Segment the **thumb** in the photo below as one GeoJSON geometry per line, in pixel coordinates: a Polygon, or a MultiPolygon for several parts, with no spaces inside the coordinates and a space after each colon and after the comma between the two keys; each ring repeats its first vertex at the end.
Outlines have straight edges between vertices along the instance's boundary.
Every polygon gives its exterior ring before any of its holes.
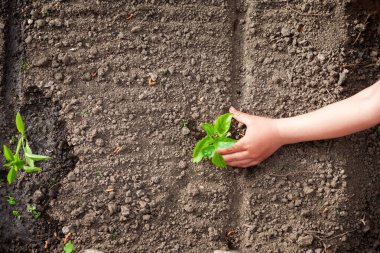
{"type": "Polygon", "coordinates": [[[235,107],[230,107],[229,112],[232,113],[234,118],[241,123],[247,125],[249,121],[250,115],[239,111],[234,108],[235,107]]]}

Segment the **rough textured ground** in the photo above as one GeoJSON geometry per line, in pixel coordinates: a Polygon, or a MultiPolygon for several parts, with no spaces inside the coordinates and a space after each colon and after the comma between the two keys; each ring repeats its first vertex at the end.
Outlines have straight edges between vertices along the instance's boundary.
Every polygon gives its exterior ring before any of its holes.
{"type": "Polygon", "coordinates": [[[379,55],[380,23],[369,10],[348,1],[272,1],[182,0],[120,1],[107,0],[3,1],[1,22],[6,24],[0,35],[2,91],[2,130],[0,139],[4,144],[14,133],[13,116],[18,109],[25,117],[31,139],[36,150],[54,157],[52,161],[44,164],[44,171],[38,174],[25,176],[12,187],[1,185],[1,216],[8,219],[1,220],[1,252],[62,252],[64,236],[69,236],[78,251],[92,248],[107,252],[212,252],[216,250],[236,250],[242,252],[375,252],[379,250],[379,153],[379,127],[339,140],[313,142],[285,147],[259,166],[243,170],[217,170],[209,163],[191,164],[192,149],[200,135],[199,123],[210,121],[233,105],[247,112],[273,117],[286,117],[310,111],[349,96],[379,79],[379,55]],[[9,193],[19,200],[17,207],[21,212],[27,203],[34,203],[44,214],[36,221],[28,214],[19,222],[10,213],[11,209],[4,200],[9,193]]]}

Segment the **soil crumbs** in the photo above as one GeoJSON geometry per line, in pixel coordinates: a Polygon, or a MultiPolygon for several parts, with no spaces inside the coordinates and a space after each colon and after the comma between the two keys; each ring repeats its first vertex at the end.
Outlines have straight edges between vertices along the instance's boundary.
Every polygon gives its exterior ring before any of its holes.
{"type": "MultiPolygon", "coordinates": [[[[201,122],[209,122],[233,105],[247,112],[270,117],[288,117],[316,109],[349,96],[379,80],[379,56],[380,27],[378,17],[369,1],[251,0],[136,0],[129,1],[99,0],[66,0],[42,1],[2,1],[0,22],[1,96],[1,142],[7,144],[15,133],[13,116],[18,110],[24,115],[30,140],[35,150],[55,158],[43,164],[43,173],[24,175],[12,186],[1,183],[1,201],[0,252],[63,252],[64,241],[71,240],[78,252],[197,252],[235,251],[240,252],[380,252],[379,127],[341,139],[300,144],[284,147],[265,162],[254,168],[218,170],[207,162],[196,165],[191,163],[192,149],[199,137],[201,122]],[[34,204],[43,214],[36,220],[24,211],[27,203],[34,204]],[[14,196],[18,204],[13,208],[6,203],[6,196],[14,196]],[[18,220],[11,213],[12,209],[19,209],[25,218],[18,220]]],[[[5,180],[5,169],[1,174],[5,180]]]]}

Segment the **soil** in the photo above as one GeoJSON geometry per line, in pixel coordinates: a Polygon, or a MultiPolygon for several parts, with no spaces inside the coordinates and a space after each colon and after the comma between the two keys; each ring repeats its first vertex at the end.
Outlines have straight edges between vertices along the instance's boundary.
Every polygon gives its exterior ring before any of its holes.
{"type": "MultiPolygon", "coordinates": [[[[98,0],[2,0],[1,5],[0,30],[0,75],[1,79],[0,120],[0,142],[8,144],[15,134],[14,116],[18,110],[23,115],[33,150],[54,157],[50,161],[42,163],[43,172],[28,175],[20,174],[16,184],[0,184],[0,252],[63,252],[64,238],[71,240],[78,252],[134,252],[380,252],[380,159],[379,126],[342,139],[304,143],[284,147],[258,166],[246,169],[217,169],[207,162],[195,165],[191,161],[192,148],[201,136],[200,123],[211,121],[232,105],[246,112],[269,117],[287,117],[307,112],[345,98],[370,85],[380,78],[380,24],[373,8],[365,1],[255,0],[134,0],[130,1],[98,0]],[[42,212],[41,218],[35,219],[25,210],[29,202],[42,212]],[[6,196],[15,196],[17,206],[8,206],[6,196]],[[18,209],[23,218],[19,221],[10,212],[18,209]]],[[[0,175],[4,181],[7,171],[3,169],[0,175]]]]}

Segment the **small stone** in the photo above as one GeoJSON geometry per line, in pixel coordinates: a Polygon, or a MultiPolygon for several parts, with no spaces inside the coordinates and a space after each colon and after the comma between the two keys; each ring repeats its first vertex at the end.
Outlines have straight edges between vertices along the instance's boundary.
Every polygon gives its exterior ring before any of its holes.
{"type": "Polygon", "coordinates": [[[301,206],[302,202],[302,200],[300,199],[296,199],[298,200],[295,200],[294,206],[298,207],[301,206]]]}
{"type": "Polygon", "coordinates": [[[188,166],[187,165],[185,161],[180,161],[178,165],[178,166],[180,169],[184,169],[188,166]]]}
{"type": "Polygon", "coordinates": [[[306,247],[312,245],[314,239],[312,235],[306,235],[304,236],[300,236],[297,240],[297,244],[302,247],[306,247]]]}
{"type": "Polygon", "coordinates": [[[67,234],[70,232],[70,226],[65,226],[63,227],[62,228],[62,233],[66,235],[67,234]]]}
{"type": "Polygon", "coordinates": [[[182,135],[185,135],[183,136],[190,134],[190,129],[186,127],[183,127],[181,131],[182,135]]]}
{"type": "Polygon", "coordinates": [[[114,203],[109,203],[108,206],[107,205],[109,211],[111,215],[115,214],[117,210],[117,205],[114,203]]]}
{"type": "Polygon", "coordinates": [[[84,74],[82,78],[82,80],[86,81],[90,81],[91,79],[91,74],[88,72],[84,74]]]}
{"type": "Polygon", "coordinates": [[[54,78],[59,81],[62,81],[63,79],[63,74],[60,72],[56,73],[55,72],[54,78]]]}
{"type": "Polygon", "coordinates": [[[45,20],[41,19],[37,19],[39,20],[36,20],[35,25],[36,23],[37,28],[41,28],[45,26],[46,23],[45,20]]]}
{"type": "Polygon", "coordinates": [[[100,147],[104,145],[104,140],[100,138],[99,138],[95,140],[95,144],[100,147]]]}
{"type": "Polygon", "coordinates": [[[141,26],[136,26],[131,29],[131,33],[136,33],[141,31],[141,26]]]}
{"type": "Polygon", "coordinates": [[[25,40],[26,45],[27,44],[30,44],[32,41],[32,36],[29,35],[25,40]]]}
{"type": "Polygon", "coordinates": [[[286,27],[283,27],[281,30],[281,35],[284,37],[289,37],[291,34],[290,29],[286,27]]]}
{"type": "Polygon", "coordinates": [[[130,209],[129,207],[125,205],[126,206],[121,206],[121,215],[125,217],[128,217],[131,213],[130,209]]]}
{"type": "Polygon", "coordinates": [[[306,186],[303,190],[305,194],[309,195],[310,194],[314,192],[314,189],[310,187],[306,186]]]}
{"type": "Polygon", "coordinates": [[[70,56],[66,54],[66,55],[63,56],[62,60],[63,64],[67,65],[66,66],[70,64],[71,60],[71,57],[70,56]]]}
{"type": "Polygon", "coordinates": [[[170,66],[168,69],[168,70],[170,74],[174,74],[175,70],[175,67],[174,66],[170,66]]]}
{"type": "Polygon", "coordinates": [[[42,67],[47,65],[49,61],[49,59],[45,56],[43,56],[39,58],[33,62],[33,65],[38,67],[42,67]]]}
{"type": "Polygon", "coordinates": [[[346,81],[348,73],[349,73],[349,70],[347,69],[343,69],[343,70],[340,74],[339,72],[339,77],[337,85],[340,86],[346,81]]]}
{"type": "Polygon", "coordinates": [[[94,249],[88,249],[84,250],[84,253],[102,253],[104,252],[94,249]]]}
{"type": "Polygon", "coordinates": [[[149,215],[143,215],[143,220],[146,221],[150,220],[151,216],[149,215]]]}

